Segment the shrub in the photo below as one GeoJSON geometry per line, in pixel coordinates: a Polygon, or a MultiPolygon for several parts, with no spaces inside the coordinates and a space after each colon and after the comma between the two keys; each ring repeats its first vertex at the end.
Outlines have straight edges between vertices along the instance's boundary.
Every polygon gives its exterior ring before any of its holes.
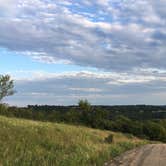
{"type": "Polygon", "coordinates": [[[120,142],[119,144],[121,148],[124,148],[122,149],[128,150],[134,148],[135,144],[134,144],[131,142],[120,142]]]}
{"type": "Polygon", "coordinates": [[[129,139],[133,139],[135,137],[131,134],[127,133],[123,134],[129,139]]]}
{"type": "Polygon", "coordinates": [[[105,142],[109,143],[113,143],[114,138],[113,140],[114,137],[113,134],[110,134],[109,136],[105,138],[105,142]]]}
{"type": "Polygon", "coordinates": [[[166,131],[164,127],[159,124],[149,121],[145,123],[143,129],[145,135],[149,137],[149,139],[154,140],[156,140],[166,142],[166,131]]]}

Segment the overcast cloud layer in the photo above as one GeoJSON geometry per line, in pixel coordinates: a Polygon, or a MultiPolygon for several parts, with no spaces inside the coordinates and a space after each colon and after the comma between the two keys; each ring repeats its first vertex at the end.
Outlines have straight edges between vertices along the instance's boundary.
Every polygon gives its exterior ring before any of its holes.
{"type": "Polygon", "coordinates": [[[166,93],[166,85],[165,87],[166,80],[166,71],[147,71],[143,70],[141,71],[136,71],[132,74],[122,73],[105,73],[98,73],[86,71],[81,72],[59,73],[61,74],[53,73],[48,73],[39,71],[34,72],[30,71],[19,71],[15,73],[16,79],[16,88],[18,92],[15,96],[8,99],[7,102],[13,104],[22,105],[26,105],[28,100],[30,104],[57,104],[64,105],[76,104],[79,99],[87,99],[94,104],[105,104],[103,105],[112,104],[161,104],[165,103],[166,93]],[[20,72],[25,76],[24,78],[17,78],[20,72]],[[31,77],[25,77],[27,75],[31,75],[31,77]]]}
{"type": "MultiPolygon", "coordinates": [[[[46,63],[52,63],[61,62],[67,64],[73,64],[88,67],[93,67],[103,71],[99,74],[93,73],[83,73],[75,72],[75,74],[63,73],[59,76],[50,73],[51,78],[48,78],[49,73],[45,73],[42,79],[37,77],[28,81],[25,79],[21,81],[17,79],[17,88],[20,92],[16,95],[15,100],[22,94],[25,101],[30,99],[37,102],[34,98],[42,94],[38,103],[45,103],[46,97],[49,102],[54,104],[54,100],[62,100],[56,103],[65,103],[67,104],[75,102],[76,98],[90,98],[95,103],[100,103],[104,104],[109,103],[110,99],[114,100],[118,96],[117,102],[124,99],[125,102],[118,103],[128,103],[132,99],[131,95],[141,96],[148,96],[144,101],[148,103],[154,103],[155,99],[157,103],[164,103],[162,99],[165,95],[166,91],[166,12],[166,0],[160,0],[79,0],[0,0],[0,47],[6,48],[12,51],[31,57],[36,60],[46,63]]],[[[138,98],[138,103],[143,102],[143,97],[140,101],[138,98]]],[[[137,100],[132,102],[137,104],[137,100]]]]}
{"type": "Polygon", "coordinates": [[[0,45],[11,50],[34,56],[45,61],[54,61],[60,59],[68,61],[70,63],[74,63],[79,65],[88,66],[111,70],[132,70],[135,68],[152,68],[165,69],[166,54],[166,9],[166,4],[165,0],[141,0],[137,1],[133,0],[82,0],[84,1],[68,0],[55,1],[49,0],[1,0],[0,3],[0,45]]]}

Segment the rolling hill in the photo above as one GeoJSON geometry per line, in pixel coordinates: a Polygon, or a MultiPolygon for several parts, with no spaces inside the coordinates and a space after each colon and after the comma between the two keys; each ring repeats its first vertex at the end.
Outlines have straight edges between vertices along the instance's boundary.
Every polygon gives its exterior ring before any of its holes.
{"type": "Polygon", "coordinates": [[[11,118],[0,116],[0,165],[15,165],[26,166],[33,165],[48,166],[52,165],[63,166],[74,166],[103,165],[103,163],[111,158],[116,156],[125,151],[139,145],[146,143],[144,140],[141,140],[130,135],[125,135],[120,133],[116,133],[109,131],[100,130],[79,126],[75,126],[57,123],[41,122],[21,119],[11,118]],[[110,143],[108,138],[111,133],[114,139],[113,143],[110,143]]]}

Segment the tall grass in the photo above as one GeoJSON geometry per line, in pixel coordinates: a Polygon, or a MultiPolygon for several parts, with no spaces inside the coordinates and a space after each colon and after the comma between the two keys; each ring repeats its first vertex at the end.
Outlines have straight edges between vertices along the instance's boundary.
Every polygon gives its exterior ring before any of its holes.
{"type": "Polygon", "coordinates": [[[39,122],[27,120],[22,120],[14,118],[7,118],[0,115],[0,165],[7,166],[31,166],[29,165],[38,166],[74,166],[103,165],[104,162],[117,155],[124,151],[144,143],[144,141],[138,139],[133,137],[129,138],[124,135],[120,133],[115,133],[108,131],[97,130],[79,126],[76,126],[54,123],[39,122]],[[114,137],[114,143],[108,143],[104,140],[112,133],[114,137]]]}

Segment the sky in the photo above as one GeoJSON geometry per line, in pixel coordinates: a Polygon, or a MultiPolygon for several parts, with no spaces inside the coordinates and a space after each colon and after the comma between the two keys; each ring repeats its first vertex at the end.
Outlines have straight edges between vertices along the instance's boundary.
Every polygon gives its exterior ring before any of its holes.
{"type": "Polygon", "coordinates": [[[166,104],[166,9],[166,0],[160,0],[81,0],[0,0],[0,74],[9,74],[14,81],[16,94],[6,98],[2,101],[11,105],[22,106],[30,104],[68,105],[77,104],[79,99],[88,99],[92,104],[105,105],[147,104],[160,105],[166,104]]]}

